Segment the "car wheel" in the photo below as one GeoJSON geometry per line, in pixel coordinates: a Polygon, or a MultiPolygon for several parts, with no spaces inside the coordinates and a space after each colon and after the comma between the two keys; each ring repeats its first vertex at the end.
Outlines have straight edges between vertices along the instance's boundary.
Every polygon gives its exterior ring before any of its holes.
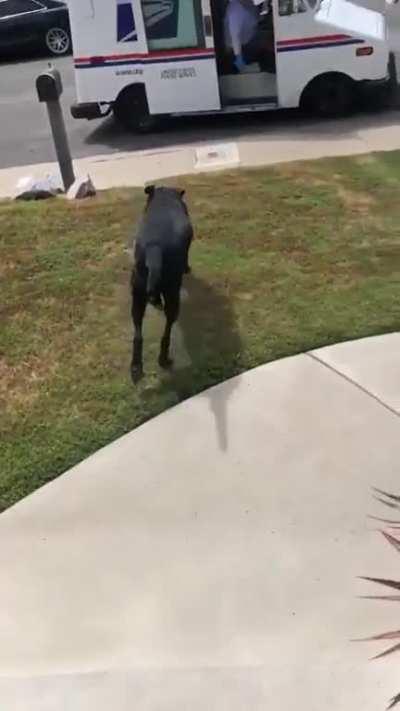
{"type": "Polygon", "coordinates": [[[349,77],[339,74],[328,74],[315,78],[309,85],[304,92],[300,106],[308,112],[324,117],[344,116],[350,113],[355,108],[357,91],[354,83],[349,77]]]}
{"type": "Polygon", "coordinates": [[[62,56],[66,54],[70,51],[71,47],[71,39],[70,35],[68,31],[62,28],[58,27],[54,27],[49,29],[46,34],[45,39],[46,48],[52,55],[57,56],[62,56]]]}
{"type": "Polygon", "coordinates": [[[115,118],[125,129],[131,132],[147,133],[153,130],[157,123],[156,118],[150,114],[145,90],[143,85],[132,85],[123,90],[116,101],[113,108],[115,118]]]}

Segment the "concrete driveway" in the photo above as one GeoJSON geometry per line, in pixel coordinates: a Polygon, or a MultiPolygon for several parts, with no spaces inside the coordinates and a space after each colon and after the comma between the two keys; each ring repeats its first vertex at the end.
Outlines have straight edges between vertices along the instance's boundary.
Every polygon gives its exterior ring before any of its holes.
{"type": "Polygon", "coordinates": [[[398,628],[396,606],[358,599],[357,595],[378,593],[377,587],[358,579],[359,574],[399,579],[399,556],[376,531],[378,524],[366,515],[386,513],[371,497],[372,485],[399,493],[400,421],[399,333],[313,352],[259,368],[175,407],[102,451],[0,516],[0,707],[8,711],[205,711],[300,711],[378,711],[400,688],[397,657],[370,663],[368,658],[382,650],[381,644],[355,644],[350,639],[398,628]]]}

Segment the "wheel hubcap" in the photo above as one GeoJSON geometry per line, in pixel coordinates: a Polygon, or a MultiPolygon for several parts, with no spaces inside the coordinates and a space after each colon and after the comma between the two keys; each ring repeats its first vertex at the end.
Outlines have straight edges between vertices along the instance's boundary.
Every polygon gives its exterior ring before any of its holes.
{"type": "Polygon", "coordinates": [[[49,30],[47,36],[47,40],[48,46],[53,53],[57,54],[62,54],[68,49],[69,45],[69,37],[66,31],[56,28],[49,30]]]}

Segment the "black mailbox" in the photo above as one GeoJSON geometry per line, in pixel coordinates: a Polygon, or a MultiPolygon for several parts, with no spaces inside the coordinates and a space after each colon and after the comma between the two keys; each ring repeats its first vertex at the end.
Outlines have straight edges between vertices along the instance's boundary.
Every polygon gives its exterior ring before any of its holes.
{"type": "Polygon", "coordinates": [[[36,81],[36,85],[38,96],[40,102],[45,102],[58,100],[63,91],[61,76],[59,71],[55,69],[49,69],[48,71],[39,75],[36,81]]]}

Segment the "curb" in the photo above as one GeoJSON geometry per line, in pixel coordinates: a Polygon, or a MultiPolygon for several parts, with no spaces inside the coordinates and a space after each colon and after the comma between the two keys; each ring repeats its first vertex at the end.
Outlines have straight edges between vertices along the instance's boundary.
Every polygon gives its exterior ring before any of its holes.
{"type": "MultiPolygon", "coordinates": [[[[395,109],[374,115],[374,123],[371,127],[371,117],[362,115],[339,121],[313,122],[294,127],[272,126],[268,138],[259,140],[227,141],[191,144],[183,147],[177,146],[161,149],[98,155],[74,160],[75,175],[79,176],[89,174],[98,190],[121,187],[142,187],[150,181],[158,181],[185,175],[245,167],[259,167],[288,162],[365,154],[373,152],[399,150],[400,146],[399,115],[395,109]]],[[[59,175],[58,165],[54,162],[0,169],[0,199],[13,198],[18,180],[29,175],[39,179],[49,174],[59,175]]]]}

